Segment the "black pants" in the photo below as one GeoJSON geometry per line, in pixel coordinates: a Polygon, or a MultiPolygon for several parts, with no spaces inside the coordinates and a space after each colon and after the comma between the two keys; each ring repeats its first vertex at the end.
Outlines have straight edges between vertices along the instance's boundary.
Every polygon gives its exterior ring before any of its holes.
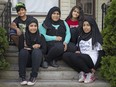
{"type": "Polygon", "coordinates": [[[91,72],[91,69],[94,68],[94,64],[93,64],[92,60],[89,55],[85,54],[79,54],[68,52],[67,52],[63,54],[63,59],[66,63],[77,71],[80,72],[80,71],[84,71],[86,73],[91,72]]]}
{"type": "Polygon", "coordinates": [[[79,32],[78,28],[72,28],[70,29],[71,35],[70,43],[71,42],[75,44],[77,43],[79,32]]]}
{"type": "Polygon", "coordinates": [[[19,76],[21,77],[25,77],[26,75],[26,67],[27,63],[31,58],[32,66],[32,71],[30,75],[32,77],[37,77],[39,68],[42,60],[42,53],[40,49],[34,49],[31,51],[25,50],[27,49],[22,49],[21,51],[20,49],[19,56],[19,76]]]}
{"type": "Polygon", "coordinates": [[[20,53],[20,50],[24,48],[24,35],[22,33],[19,37],[19,40],[18,49],[20,53]]]}
{"type": "MultiPolygon", "coordinates": [[[[64,52],[64,47],[63,42],[54,41],[56,42],[52,41],[49,41],[51,42],[47,42],[47,46],[48,50],[47,54],[46,59],[48,63],[53,60],[57,60],[61,59],[64,52]]],[[[77,49],[75,45],[73,43],[69,43],[67,46],[67,52],[75,52],[77,49]]]]}

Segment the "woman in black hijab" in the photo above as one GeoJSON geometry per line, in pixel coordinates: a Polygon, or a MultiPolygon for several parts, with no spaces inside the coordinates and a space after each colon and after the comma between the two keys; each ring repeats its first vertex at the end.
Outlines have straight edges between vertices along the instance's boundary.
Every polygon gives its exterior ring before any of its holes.
{"type": "Polygon", "coordinates": [[[26,29],[27,30],[25,34],[25,47],[22,49],[21,50],[19,53],[19,76],[21,79],[21,85],[33,85],[35,84],[38,73],[39,68],[42,61],[43,54],[47,53],[46,52],[46,44],[45,40],[43,36],[39,34],[38,27],[38,21],[34,18],[32,18],[28,21],[26,29]],[[32,72],[30,74],[30,78],[28,82],[27,83],[26,76],[26,65],[30,65],[30,62],[32,67],[32,72]]]}
{"type": "Polygon", "coordinates": [[[83,26],[81,30],[80,28],[80,35],[76,46],[80,49],[78,50],[74,53],[68,53],[70,52],[64,53],[63,57],[64,61],[74,68],[74,69],[80,73],[79,75],[79,79],[78,81],[80,82],[89,83],[94,81],[95,79],[94,73],[95,73],[96,66],[97,62],[99,59],[98,60],[99,55],[99,51],[103,49],[102,48],[101,46],[103,42],[101,34],[95,21],[92,17],[89,16],[85,17],[85,18],[83,22],[83,26]]]}
{"type": "Polygon", "coordinates": [[[71,37],[70,32],[69,26],[68,26],[66,22],[60,19],[61,14],[60,9],[59,7],[54,7],[50,9],[46,17],[46,18],[40,27],[39,26],[40,33],[44,35],[47,42],[47,46],[48,50],[47,48],[46,62],[46,66],[42,66],[46,68],[48,67],[48,64],[54,67],[58,67],[58,64],[56,62],[61,55],[66,51],[71,50],[69,51],[74,51],[72,50],[77,48],[71,46],[71,44],[69,47],[69,42],[71,37]]]}

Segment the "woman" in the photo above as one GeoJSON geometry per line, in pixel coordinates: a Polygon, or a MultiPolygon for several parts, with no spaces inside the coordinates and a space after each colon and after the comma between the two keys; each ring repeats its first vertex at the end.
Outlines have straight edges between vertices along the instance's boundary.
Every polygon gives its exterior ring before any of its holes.
{"type": "Polygon", "coordinates": [[[44,21],[40,26],[39,29],[41,34],[43,34],[47,42],[47,49],[48,47],[46,58],[45,57],[46,61],[46,64],[45,65],[47,66],[43,66],[47,68],[49,64],[50,65],[54,67],[58,67],[58,64],[56,62],[61,55],[66,51],[74,51],[76,48],[71,45],[73,44],[69,44],[70,39],[71,35],[70,37],[70,31],[68,26],[66,22],[60,19],[61,13],[61,12],[59,7],[54,7],[50,9],[47,15],[45,20],[44,21]]]}
{"type": "Polygon", "coordinates": [[[38,72],[40,65],[42,61],[43,55],[44,54],[46,53],[46,44],[45,40],[43,36],[39,34],[38,27],[38,21],[34,18],[33,18],[29,20],[26,28],[27,30],[25,34],[25,46],[24,48],[20,50],[19,55],[19,76],[21,79],[21,83],[19,84],[24,85],[34,85],[36,81],[37,75],[38,77],[38,72]],[[26,65],[30,65],[32,66],[32,70],[30,74],[30,77],[27,83],[26,76],[26,65]]]}
{"type": "Polygon", "coordinates": [[[72,67],[81,74],[79,74],[79,79],[78,81],[80,82],[89,83],[94,81],[95,80],[95,76],[94,76],[96,68],[99,62],[98,63],[99,59],[99,51],[102,50],[102,40],[103,42],[102,38],[101,33],[100,33],[97,25],[95,21],[92,17],[87,16],[84,20],[82,29],[79,30],[81,30],[81,34],[80,34],[78,42],[76,46],[78,47],[78,50],[74,52],[76,53],[69,53],[71,52],[64,53],[63,57],[64,61],[72,67]]]}

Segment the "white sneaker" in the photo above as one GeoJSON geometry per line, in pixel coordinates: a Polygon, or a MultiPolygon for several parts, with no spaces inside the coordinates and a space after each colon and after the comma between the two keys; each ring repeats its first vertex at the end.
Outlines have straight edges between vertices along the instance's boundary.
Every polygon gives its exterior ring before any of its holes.
{"type": "Polygon", "coordinates": [[[85,74],[82,70],[79,74],[79,80],[77,81],[81,82],[84,82],[85,78],[85,74]]]}
{"type": "Polygon", "coordinates": [[[94,81],[95,79],[94,73],[87,73],[86,80],[85,78],[84,83],[90,83],[94,81]]]}
{"type": "Polygon", "coordinates": [[[26,85],[27,83],[26,79],[24,78],[26,77],[22,77],[20,83],[22,85],[26,85]]]}
{"type": "Polygon", "coordinates": [[[29,82],[28,80],[27,85],[31,85],[30,86],[35,84],[36,82],[36,78],[34,77],[30,77],[29,82]]]}

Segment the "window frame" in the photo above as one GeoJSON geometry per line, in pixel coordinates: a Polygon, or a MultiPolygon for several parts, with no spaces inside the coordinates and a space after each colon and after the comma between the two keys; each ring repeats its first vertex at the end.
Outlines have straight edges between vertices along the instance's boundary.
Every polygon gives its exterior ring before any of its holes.
{"type": "MultiPolygon", "coordinates": [[[[92,14],[93,15],[90,14],[85,13],[87,14],[83,13],[86,15],[89,15],[95,18],[95,0],[92,0],[93,4],[92,7],[93,5],[92,14]]],[[[80,1],[82,0],[76,0],[76,5],[78,5],[82,6],[83,4],[84,3],[80,1]]],[[[84,12],[84,7],[83,10],[84,12]]]]}

